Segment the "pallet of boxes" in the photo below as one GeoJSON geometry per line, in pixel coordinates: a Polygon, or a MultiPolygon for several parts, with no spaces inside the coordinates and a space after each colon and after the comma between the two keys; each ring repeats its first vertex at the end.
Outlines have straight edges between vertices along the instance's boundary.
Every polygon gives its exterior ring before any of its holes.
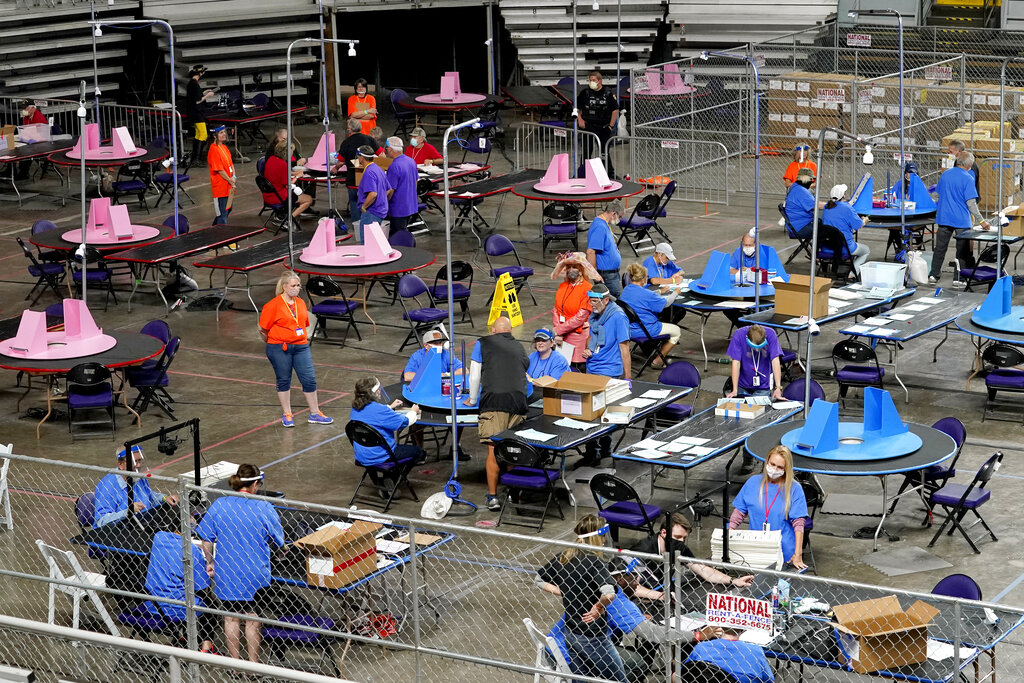
{"type": "Polygon", "coordinates": [[[967,123],[953,131],[942,139],[941,143],[943,152],[954,139],[963,141],[967,150],[973,152],[978,169],[979,189],[979,208],[983,211],[995,211],[1020,203],[1021,175],[1024,168],[1024,141],[1015,136],[1010,122],[1004,123],[1003,142],[1003,160],[1000,168],[1000,134],[998,121],[986,121],[980,120],[967,123]],[[1002,179],[1002,196],[1000,196],[1000,175],[1002,179]]]}
{"type": "MultiPolygon", "coordinates": [[[[852,83],[855,77],[845,74],[829,74],[799,71],[769,78],[767,94],[761,97],[761,109],[767,112],[767,123],[762,133],[762,144],[784,150],[791,150],[796,143],[816,144],[822,128],[829,127],[848,129],[852,107],[852,83]]],[[[826,130],[826,152],[835,146],[837,137],[835,133],[826,130]]]]}

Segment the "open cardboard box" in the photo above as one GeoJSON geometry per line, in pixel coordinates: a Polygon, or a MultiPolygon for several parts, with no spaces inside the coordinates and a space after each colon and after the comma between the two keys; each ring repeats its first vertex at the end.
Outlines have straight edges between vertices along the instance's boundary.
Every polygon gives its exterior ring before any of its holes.
{"type": "Polygon", "coordinates": [[[1024,236],[1024,204],[1021,205],[1008,207],[1005,211],[1005,217],[1009,220],[1008,224],[1003,227],[1003,236],[1024,236]]]}
{"type": "Polygon", "coordinates": [[[718,416],[747,419],[751,419],[759,416],[765,412],[767,406],[761,405],[753,405],[741,400],[721,403],[716,406],[715,415],[718,416]]]}
{"type": "Polygon", "coordinates": [[[580,373],[566,373],[558,380],[545,376],[535,379],[533,384],[542,389],[543,399],[543,414],[558,417],[569,417],[587,421],[600,417],[604,413],[606,405],[605,390],[610,377],[580,373]]]}
{"type": "Polygon", "coordinates": [[[848,658],[851,669],[855,672],[863,674],[923,662],[927,659],[928,626],[939,612],[937,608],[921,601],[916,602],[904,611],[895,595],[837,606],[833,608],[842,652],[848,658]]]}
{"type": "Polygon", "coordinates": [[[333,524],[328,524],[296,541],[296,545],[308,552],[306,582],[313,586],[336,589],[346,586],[377,570],[376,551],[376,534],[383,526],[379,524],[356,519],[347,530],[333,524]]]}
{"type": "MultiPolygon", "coordinates": [[[[779,282],[774,283],[775,291],[775,314],[785,316],[806,316],[808,307],[808,296],[810,289],[810,277],[802,274],[791,274],[789,283],[779,282]]],[[[812,309],[814,318],[824,317],[828,311],[828,295],[832,282],[830,278],[814,277],[814,296],[812,309]]]]}
{"type": "Polygon", "coordinates": [[[614,405],[607,406],[601,418],[602,424],[629,424],[632,420],[635,413],[635,408],[630,406],[614,405]]]}

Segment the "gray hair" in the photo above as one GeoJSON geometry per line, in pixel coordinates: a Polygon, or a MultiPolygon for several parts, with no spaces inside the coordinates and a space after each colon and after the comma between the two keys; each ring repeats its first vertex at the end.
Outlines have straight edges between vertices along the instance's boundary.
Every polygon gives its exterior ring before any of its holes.
{"type": "Polygon", "coordinates": [[[361,124],[360,121],[354,118],[349,118],[347,121],[347,130],[352,133],[360,132],[361,128],[361,124]]]}
{"type": "Polygon", "coordinates": [[[616,199],[609,202],[606,206],[604,210],[607,213],[613,213],[617,214],[621,216],[625,215],[625,209],[623,204],[620,200],[616,199]]]}
{"type": "Polygon", "coordinates": [[[965,151],[966,145],[962,140],[957,139],[951,141],[948,145],[949,148],[955,149],[957,153],[965,151]]]}
{"type": "Polygon", "coordinates": [[[975,162],[975,157],[971,152],[965,151],[961,151],[957,156],[956,165],[967,170],[971,169],[975,162]]]}

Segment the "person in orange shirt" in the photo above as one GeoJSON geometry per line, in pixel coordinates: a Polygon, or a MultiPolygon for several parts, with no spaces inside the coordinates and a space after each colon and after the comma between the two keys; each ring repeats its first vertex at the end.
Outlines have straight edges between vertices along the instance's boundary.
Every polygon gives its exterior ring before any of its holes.
{"type": "Polygon", "coordinates": [[[309,409],[308,424],[332,424],[333,419],[324,415],[319,408],[315,373],[307,336],[309,321],[306,304],[299,296],[301,285],[300,277],[292,271],[285,271],[278,279],[276,286],[276,296],[264,306],[261,312],[258,327],[261,338],[266,342],[266,354],[275,371],[277,395],[283,412],[282,423],[284,427],[294,427],[290,393],[292,370],[298,377],[309,409]]]}
{"type": "Polygon", "coordinates": [[[214,202],[215,216],[214,225],[226,224],[230,212],[229,203],[236,186],[236,180],[230,148],[226,144],[227,136],[226,127],[222,125],[214,129],[212,143],[209,147],[207,160],[211,182],[211,189],[214,202]]]}
{"type": "Polygon", "coordinates": [[[376,125],[377,117],[377,111],[375,97],[368,94],[368,84],[366,79],[360,78],[355,81],[355,94],[349,97],[347,107],[349,117],[358,120],[361,125],[361,132],[368,135],[376,125]]]}
{"type": "Polygon", "coordinates": [[[561,257],[551,275],[553,280],[564,273],[564,280],[559,286],[555,295],[555,302],[552,312],[552,326],[556,334],[555,343],[558,347],[563,343],[567,343],[574,347],[572,359],[573,364],[585,362],[582,353],[586,348],[589,335],[589,318],[592,309],[587,295],[593,283],[601,278],[582,252],[569,252],[561,257]]]}
{"type": "Polygon", "coordinates": [[[814,177],[817,177],[817,167],[815,162],[811,161],[811,154],[809,145],[805,144],[799,144],[794,147],[793,160],[788,166],[783,177],[784,183],[787,189],[796,181],[797,175],[801,169],[808,168],[813,172],[814,177]]]}

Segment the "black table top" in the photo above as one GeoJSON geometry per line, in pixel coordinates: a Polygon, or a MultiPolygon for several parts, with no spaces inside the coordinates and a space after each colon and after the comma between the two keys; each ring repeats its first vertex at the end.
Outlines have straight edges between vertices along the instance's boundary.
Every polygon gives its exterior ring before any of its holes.
{"type": "Polygon", "coordinates": [[[499,104],[504,103],[504,98],[499,96],[489,95],[485,95],[483,99],[473,102],[466,103],[442,102],[434,103],[417,101],[415,96],[410,96],[400,101],[398,105],[410,109],[417,109],[437,111],[454,111],[472,109],[477,109],[491,102],[499,104]]]}
{"type": "MultiPolygon", "coordinates": [[[[241,114],[236,111],[226,112],[215,112],[211,113],[206,116],[207,121],[232,125],[243,125],[247,123],[258,122],[287,115],[289,109],[283,109],[262,110],[248,114],[241,114]]],[[[300,113],[306,110],[307,106],[303,105],[294,107],[290,110],[292,114],[300,113]]]]}
{"type": "MultiPolygon", "coordinates": [[[[533,409],[524,422],[493,437],[495,441],[510,439],[522,441],[541,449],[555,451],[563,451],[575,448],[598,437],[625,427],[627,425],[608,423],[586,430],[581,430],[555,425],[556,421],[564,419],[541,414],[540,409],[533,409]],[[516,436],[515,432],[532,428],[546,434],[554,434],[555,438],[545,441],[532,441],[516,436]]],[[[642,409],[637,409],[634,414],[631,423],[637,422],[689,394],[692,390],[685,387],[676,387],[655,383],[632,380],[630,394],[609,405],[619,405],[632,399],[640,397],[648,390],[661,390],[668,389],[672,392],[663,399],[656,399],[654,403],[642,409]]],[[[531,398],[532,402],[536,402],[542,395],[536,388],[531,398]]],[[[587,422],[600,422],[599,418],[587,422]]]]}
{"type": "MultiPolygon", "coordinates": [[[[944,293],[937,297],[931,297],[942,299],[942,303],[932,305],[922,311],[906,311],[901,307],[894,308],[890,313],[905,313],[913,316],[910,320],[902,321],[894,320],[883,328],[896,330],[896,334],[884,335],[850,332],[846,329],[840,329],[840,333],[892,342],[907,341],[947,325],[964,313],[972,310],[983,302],[985,295],[980,293],[958,292],[952,295],[944,293]]],[[[904,305],[913,305],[915,300],[909,300],[904,305]]]]}
{"type": "MultiPolygon", "coordinates": [[[[835,461],[812,458],[793,453],[794,470],[827,475],[854,476],[873,476],[902,473],[923,469],[938,464],[951,457],[958,447],[950,436],[929,426],[909,423],[910,431],[922,439],[922,446],[911,454],[891,458],[866,461],[835,461]]],[[[746,440],[745,449],[752,456],[763,461],[770,450],[781,443],[782,436],[790,431],[804,426],[805,420],[796,420],[784,424],[767,427],[753,434],[746,440]]]]}
{"type": "MultiPolygon", "coordinates": [[[[898,223],[901,217],[900,209],[897,207],[890,207],[879,209],[872,208],[869,212],[860,215],[867,215],[870,221],[894,221],[898,223]]],[[[936,209],[924,210],[915,210],[906,209],[903,213],[904,220],[917,219],[930,219],[932,223],[936,214],[936,209]]]]}
{"type": "MultiPolygon", "coordinates": [[[[525,169],[464,184],[450,189],[450,197],[459,198],[468,193],[478,196],[488,196],[509,191],[518,184],[525,182],[536,182],[544,176],[545,171],[537,169],[525,169]]],[[[443,197],[445,193],[441,190],[429,192],[429,196],[443,197]]]]}
{"type": "MultiPolygon", "coordinates": [[[[998,234],[996,230],[983,230],[972,229],[968,230],[956,230],[953,235],[955,239],[964,239],[981,242],[989,242],[996,243],[998,240],[998,234]]],[[[1004,234],[1001,241],[1005,244],[1012,244],[1024,240],[1024,236],[1008,235],[1004,234]]]]}
{"type": "MultiPolygon", "coordinates": [[[[72,228],[58,228],[34,234],[29,237],[30,244],[46,249],[70,251],[78,248],[80,242],[69,242],[62,236],[72,228]]],[[[159,234],[151,238],[140,240],[127,240],[114,243],[99,244],[89,243],[88,247],[92,247],[103,253],[122,251],[156,243],[170,237],[175,233],[172,227],[162,226],[149,226],[159,228],[159,234]]]]}
{"type": "Polygon", "coordinates": [[[67,150],[73,148],[77,141],[77,136],[69,140],[38,142],[24,145],[17,147],[13,150],[7,150],[0,153],[0,161],[12,161],[28,159],[46,156],[55,152],[67,150]]]}
{"type": "MultiPolygon", "coordinates": [[[[126,158],[115,158],[111,157],[100,159],[85,159],[85,166],[90,167],[108,167],[119,166],[132,161],[140,161],[144,163],[151,163],[163,160],[169,156],[169,150],[162,148],[147,148],[144,155],[126,158]]],[[[53,163],[64,166],[81,166],[82,160],[68,151],[58,151],[50,154],[47,158],[53,163]]]]}
{"type": "Polygon", "coordinates": [[[955,321],[957,328],[973,336],[986,339],[997,342],[1001,342],[1013,345],[1024,346],[1024,334],[995,330],[977,325],[972,319],[972,315],[973,311],[962,314],[955,321]]]}
{"type": "Polygon", "coordinates": [[[159,263],[184,258],[232,243],[263,232],[264,228],[260,226],[244,226],[218,225],[189,232],[170,239],[120,252],[107,258],[114,260],[142,263],[159,263]]]}
{"type": "Polygon", "coordinates": [[[154,337],[132,332],[109,331],[104,333],[115,338],[117,344],[105,352],[77,358],[46,360],[33,360],[8,356],[0,353],[0,368],[20,371],[62,373],[81,363],[92,362],[99,363],[110,369],[137,364],[156,356],[163,351],[164,344],[154,337]]]}
{"type": "Polygon", "coordinates": [[[503,86],[502,91],[519,106],[528,108],[549,106],[557,103],[561,101],[551,90],[543,86],[503,86]]]}
{"type": "Polygon", "coordinates": [[[406,247],[400,247],[401,257],[397,260],[382,264],[346,267],[336,266],[328,266],[304,263],[301,259],[295,259],[292,269],[297,273],[335,277],[377,277],[405,273],[427,267],[436,261],[436,255],[422,249],[406,247]]]}
{"type": "MultiPolygon", "coordinates": [[[[192,264],[198,267],[217,268],[246,272],[277,263],[288,256],[289,235],[282,235],[265,242],[243,249],[228,253],[203,261],[197,261],[192,264]]],[[[293,253],[297,253],[310,244],[314,235],[314,232],[307,231],[292,234],[293,253]]],[[[347,234],[337,239],[338,243],[352,238],[352,234],[347,234]]]]}
{"type": "Polygon", "coordinates": [[[618,189],[600,193],[586,194],[570,194],[550,193],[534,189],[535,179],[515,185],[510,191],[514,194],[532,200],[566,202],[574,203],[607,201],[626,197],[638,194],[644,190],[643,186],[638,183],[630,181],[622,181],[622,187],[618,189]]]}
{"type": "MultiPolygon", "coordinates": [[[[893,220],[891,217],[873,217],[862,227],[870,229],[878,229],[899,230],[901,226],[898,214],[893,220]]],[[[908,229],[913,230],[923,228],[931,225],[935,223],[934,212],[929,216],[915,216],[907,215],[903,224],[908,229]]]]}

